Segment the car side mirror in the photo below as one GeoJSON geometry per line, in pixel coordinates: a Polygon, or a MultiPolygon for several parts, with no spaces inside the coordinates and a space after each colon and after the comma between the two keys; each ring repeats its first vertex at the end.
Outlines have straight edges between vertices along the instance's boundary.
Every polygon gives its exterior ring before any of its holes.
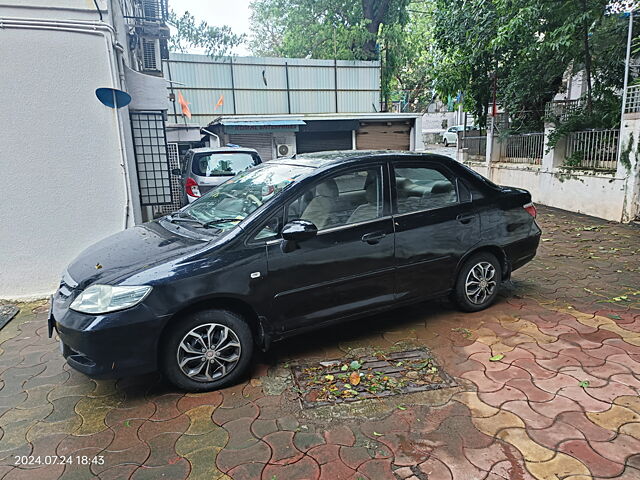
{"type": "Polygon", "coordinates": [[[285,225],[282,230],[282,239],[289,241],[300,242],[311,239],[317,235],[318,229],[312,222],[305,220],[293,220],[285,225]]]}
{"type": "Polygon", "coordinates": [[[175,168],[171,170],[171,173],[172,175],[181,176],[182,173],[180,168],[175,168]]]}

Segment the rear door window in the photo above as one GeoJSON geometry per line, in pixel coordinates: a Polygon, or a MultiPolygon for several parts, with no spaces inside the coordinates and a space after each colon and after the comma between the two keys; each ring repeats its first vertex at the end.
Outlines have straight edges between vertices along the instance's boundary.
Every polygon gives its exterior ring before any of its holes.
{"type": "Polygon", "coordinates": [[[455,179],[434,168],[420,166],[394,167],[397,197],[397,210],[399,215],[418,211],[431,210],[449,206],[459,203],[455,179]]]}
{"type": "Polygon", "coordinates": [[[255,162],[254,158],[251,153],[241,152],[226,153],[214,153],[196,154],[193,159],[192,164],[192,171],[195,175],[204,177],[225,176],[233,176],[254,166],[255,162]]]}

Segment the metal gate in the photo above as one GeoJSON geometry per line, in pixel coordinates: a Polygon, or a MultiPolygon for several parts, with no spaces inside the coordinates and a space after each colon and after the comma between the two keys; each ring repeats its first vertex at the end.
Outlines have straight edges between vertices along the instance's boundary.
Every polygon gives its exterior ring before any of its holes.
{"type": "Polygon", "coordinates": [[[170,181],[170,171],[165,132],[164,112],[156,111],[151,112],[133,111],[130,114],[140,196],[141,205],[148,206],[171,204],[172,196],[170,181]]]}
{"type": "Polygon", "coordinates": [[[258,151],[260,156],[263,161],[268,161],[273,159],[273,138],[271,134],[229,134],[229,142],[244,147],[252,148],[258,151]]]}
{"type": "MultiPolygon", "coordinates": [[[[170,184],[171,186],[172,200],[172,204],[160,205],[154,208],[154,216],[160,216],[172,213],[182,207],[182,177],[179,175],[175,175],[171,174],[170,184]]],[[[167,146],[170,170],[180,169],[180,162],[178,144],[176,143],[168,143],[167,146]]]]}
{"type": "Polygon", "coordinates": [[[323,151],[338,150],[351,150],[352,146],[352,131],[334,131],[312,132],[299,132],[296,136],[296,153],[307,153],[323,151]]]}

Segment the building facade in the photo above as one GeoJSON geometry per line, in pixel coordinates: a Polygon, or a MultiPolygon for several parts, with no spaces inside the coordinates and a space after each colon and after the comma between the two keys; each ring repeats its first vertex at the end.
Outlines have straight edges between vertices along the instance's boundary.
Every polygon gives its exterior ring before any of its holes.
{"type": "Polygon", "coordinates": [[[0,185],[2,204],[0,211],[0,298],[26,298],[43,296],[54,290],[65,267],[81,250],[100,239],[143,220],[149,204],[160,201],[170,202],[165,125],[167,102],[166,84],[162,71],[162,56],[166,56],[166,42],[169,32],[165,23],[167,8],[165,0],[23,0],[0,3],[0,56],[4,65],[0,70],[0,88],[11,98],[0,112],[0,141],[2,145],[0,185]],[[121,89],[130,95],[131,103],[121,108],[111,108],[98,100],[97,89],[121,89]]]}

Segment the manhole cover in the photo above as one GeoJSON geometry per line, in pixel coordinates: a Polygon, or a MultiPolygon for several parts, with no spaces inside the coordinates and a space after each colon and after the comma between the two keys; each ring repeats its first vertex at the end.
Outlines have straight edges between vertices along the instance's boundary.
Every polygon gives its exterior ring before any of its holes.
{"type": "Polygon", "coordinates": [[[0,305],[0,330],[19,312],[19,308],[13,305],[6,304],[4,305],[0,305]]]}
{"type": "Polygon", "coordinates": [[[435,359],[426,348],[362,357],[347,361],[343,359],[292,366],[293,378],[298,388],[303,406],[312,407],[337,403],[445,388],[455,386],[453,379],[437,364],[435,359]]]}

